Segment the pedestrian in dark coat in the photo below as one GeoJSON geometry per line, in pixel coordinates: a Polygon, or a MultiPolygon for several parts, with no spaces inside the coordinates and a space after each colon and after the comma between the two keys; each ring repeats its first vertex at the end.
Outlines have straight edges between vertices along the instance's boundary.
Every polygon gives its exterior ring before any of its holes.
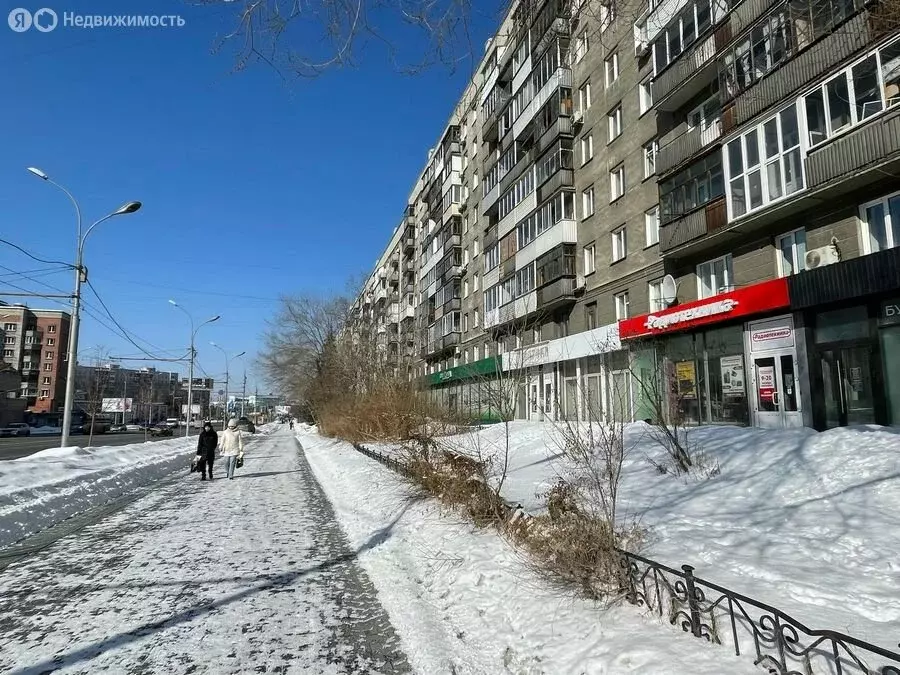
{"type": "Polygon", "coordinates": [[[215,457],[215,452],[218,445],[218,436],[211,424],[207,422],[198,438],[198,442],[197,453],[200,457],[199,465],[202,472],[201,480],[206,480],[207,469],[211,481],[213,478],[213,465],[215,457]]]}

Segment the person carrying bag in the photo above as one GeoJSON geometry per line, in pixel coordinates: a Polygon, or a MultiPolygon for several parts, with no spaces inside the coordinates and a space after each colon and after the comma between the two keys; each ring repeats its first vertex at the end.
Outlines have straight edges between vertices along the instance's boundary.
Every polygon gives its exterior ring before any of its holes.
{"type": "Polygon", "coordinates": [[[226,469],[228,479],[233,479],[235,469],[243,465],[243,436],[241,432],[237,427],[237,422],[234,418],[228,421],[228,428],[223,432],[221,445],[222,451],[222,455],[226,460],[226,469]]]}
{"type": "Polygon", "coordinates": [[[207,469],[211,481],[213,478],[213,466],[215,458],[215,452],[218,445],[218,435],[214,430],[210,422],[206,422],[202,431],[198,438],[197,455],[195,460],[202,472],[201,480],[206,480],[207,469]]]}

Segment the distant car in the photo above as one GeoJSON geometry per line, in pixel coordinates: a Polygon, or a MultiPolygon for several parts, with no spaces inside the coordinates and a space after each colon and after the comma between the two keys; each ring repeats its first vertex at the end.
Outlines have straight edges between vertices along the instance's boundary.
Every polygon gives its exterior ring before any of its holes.
{"type": "Polygon", "coordinates": [[[144,430],[144,426],[139,424],[126,424],[125,427],[125,431],[130,432],[139,432],[144,430]]]}
{"type": "Polygon", "coordinates": [[[127,431],[126,425],[122,424],[118,424],[110,426],[109,431],[112,433],[121,433],[127,431]]]}
{"type": "Polygon", "coordinates": [[[0,437],[13,437],[30,436],[31,430],[27,424],[23,423],[12,423],[0,429],[0,437]]]}
{"type": "Polygon", "coordinates": [[[168,418],[164,424],[170,428],[177,428],[182,424],[178,418],[168,418]]]}
{"type": "Polygon", "coordinates": [[[250,433],[255,433],[256,429],[252,421],[245,417],[242,417],[237,420],[237,428],[243,431],[246,431],[250,433]]]}
{"type": "Polygon", "coordinates": [[[151,435],[155,437],[164,437],[173,436],[173,429],[167,423],[163,423],[154,427],[151,427],[150,430],[151,435]]]}

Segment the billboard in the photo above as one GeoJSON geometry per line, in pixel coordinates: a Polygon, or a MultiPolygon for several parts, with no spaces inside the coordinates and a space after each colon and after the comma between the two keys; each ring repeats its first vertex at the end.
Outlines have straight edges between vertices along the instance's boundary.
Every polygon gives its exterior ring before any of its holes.
{"type": "Polygon", "coordinates": [[[106,413],[119,413],[132,412],[133,408],[132,407],[133,399],[129,398],[103,398],[101,404],[101,412],[106,413]]]}
{"type": "Polygon", "coordinates": [[[279,415],[289,415],[291,412],[291,406],[275,406],[275,413],[279,415]]]}
{"type": "MultiPolygon", "coordinates": [[[[202,406],[199,404],[194,404],[191,406],[193,415],[200,415],[202,406]]],[[[181,411],[182,415],[185,415],[187,411],[187,405],[183,404],[181,407],[181,411]]]]}

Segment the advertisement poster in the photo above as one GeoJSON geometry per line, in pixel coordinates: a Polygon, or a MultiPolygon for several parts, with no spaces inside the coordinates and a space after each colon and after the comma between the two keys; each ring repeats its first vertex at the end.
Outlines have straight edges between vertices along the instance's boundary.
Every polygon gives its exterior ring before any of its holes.
{"type": "Polygon", "coordinates": [[[744,382],[744,372],[743,357],[739,355],[737,356],[728,356],[720,358],[720,366],[722,390],[724,396],[743,396],[745,391],[744,382]]]}
{"type": "Polygon", "coordinates": [[[761,401],[773,401],[776,388],[775,371],[774,366],[766,366],[758,367],[758,387],[759,397],[761,401]]]}
{"type": "Polygon", "coordinates": [[[101,402],[101,411],[104,413],[118,413],[131,412],[133,399],[129,398],[103,398],[101,402]]]}
{"type": "Polygon", "coordinates": [[[696,381],[695,364],[693,361],[684,361],[675,363],[675,372],[678,385],[678,392],[680,396],[686,399],[691,399],[696,398],[696,392],[695,385],[696,381]]]}

